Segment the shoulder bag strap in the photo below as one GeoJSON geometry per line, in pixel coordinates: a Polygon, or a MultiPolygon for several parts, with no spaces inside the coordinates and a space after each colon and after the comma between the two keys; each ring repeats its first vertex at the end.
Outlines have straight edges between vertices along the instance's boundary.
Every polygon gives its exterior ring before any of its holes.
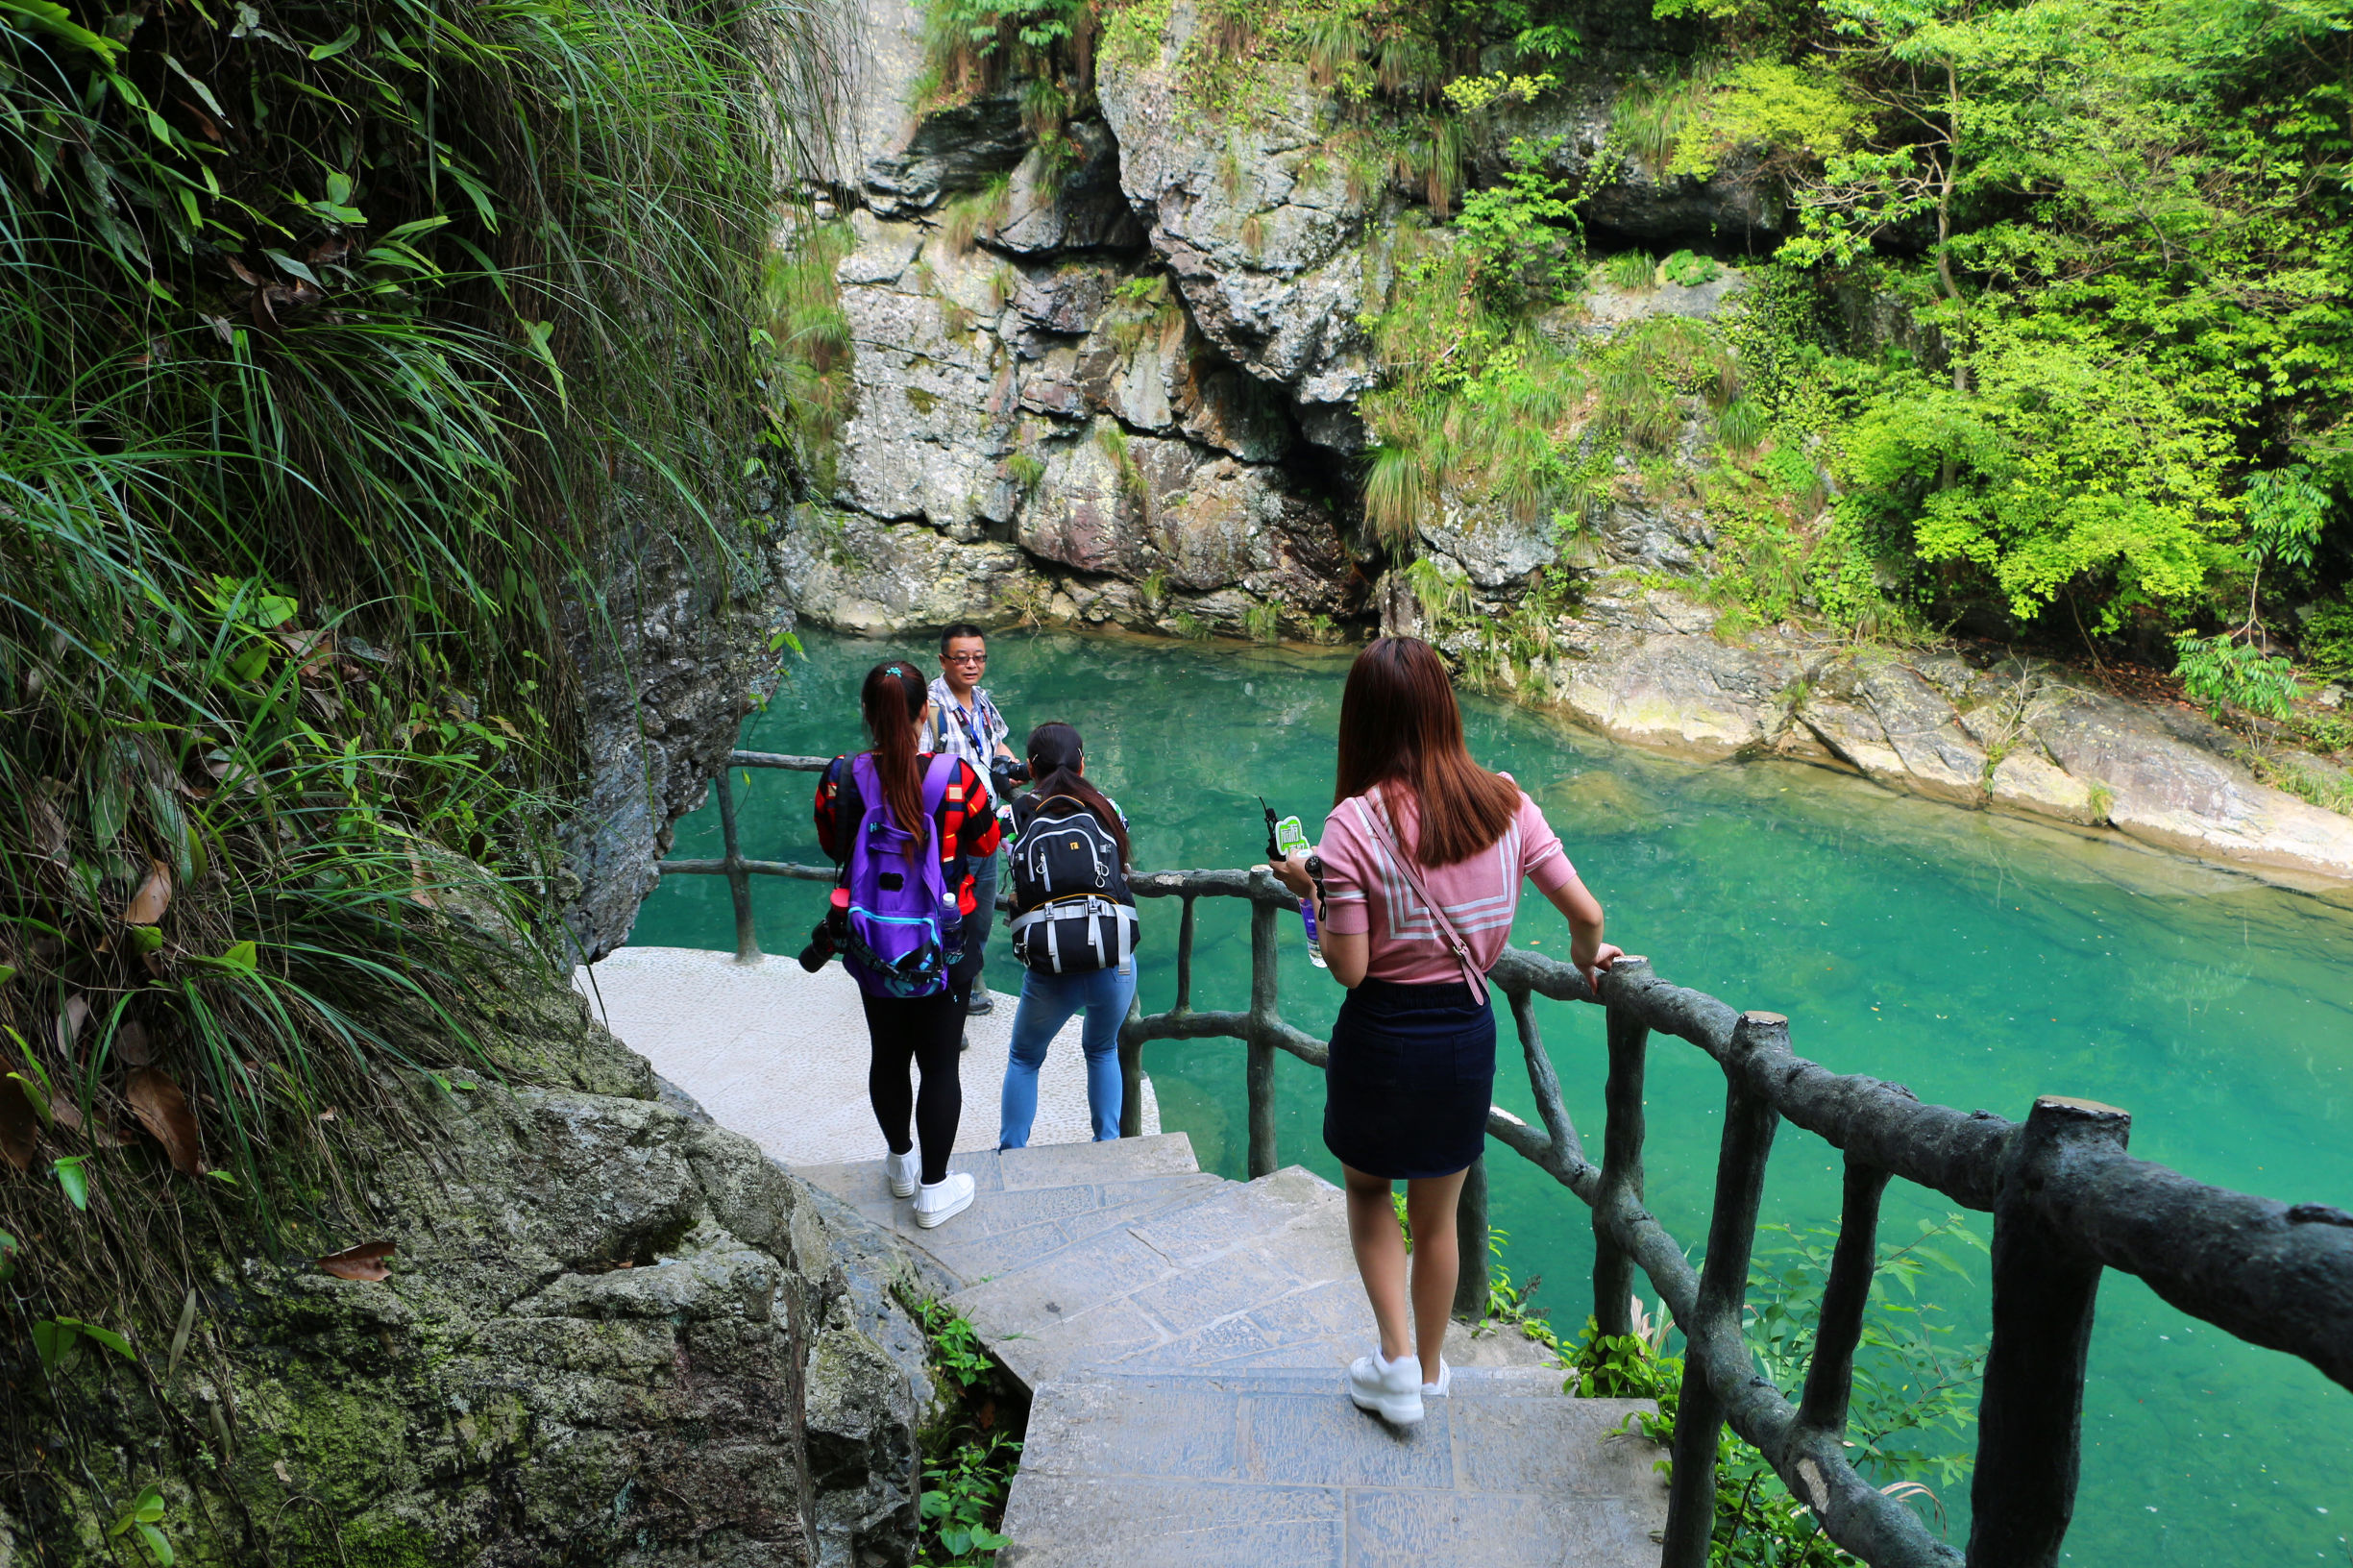
{"type": "Polygon", "coordinates": [[[1486,999],[1485,976],[1477,966],[1466,942],[1456,929],[1441,903],[1430,892],[1410,858],[1402,850],[1392,825],[1385,800],[1380,796],[1377,791],[1358,798],[1356,805],[1360,821],[1371,833],[1384,853],[1429,912],[1441,940],[1457,959],[1468,987],[1479,999],[1486,999]]]}

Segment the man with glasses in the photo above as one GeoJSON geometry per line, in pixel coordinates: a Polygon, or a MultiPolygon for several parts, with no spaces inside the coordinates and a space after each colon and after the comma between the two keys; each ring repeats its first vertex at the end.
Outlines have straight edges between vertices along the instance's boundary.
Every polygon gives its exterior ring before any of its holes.
{"type": "MultiPolygon", "coordinates": [[[[987,667],[986,635],[976,624],[957,623],[944,629],[940,643],[942,674],[929,684],[935,719],[924,739],[929,751],[953,753],[966,760],[993,793],[995,786],[990,769],[992,757],[1016,757],[1007,743],[1008,725],[988,692],[977,685],[987,667]]],[[[998,880],[998,860],[993,854],[972,866],[978,929],[967,931],[967,942],[985,943],[993,919],[998,880]]],[[[993,995],[977,972],[969,992],[968,1012],[985,1015],[993,1009],[993,995]]],[[[986,803],[992,811],[1003,804],[992,796],[986,803]]]]}

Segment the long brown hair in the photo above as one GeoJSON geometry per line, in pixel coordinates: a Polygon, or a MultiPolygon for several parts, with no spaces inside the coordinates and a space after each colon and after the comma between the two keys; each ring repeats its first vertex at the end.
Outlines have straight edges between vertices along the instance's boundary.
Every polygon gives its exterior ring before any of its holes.
{"type": "Polygon", "coordinates": [[[1025,753],[1035,782],[1033,798],[1040,801],[1058,796],[1075,799],[1098,818],[1116,845],[1123,872],[1132,866],[1130,841],[1115,807],[1078,772],[1083,758],[1083,744],[1077,730],[1067,723],[1050,722],[1036,726],[1027,740],[1025,753]]]}
{"type": "Polygon", "coordinates": [[[1409,850],[1418,865],[1434,868],[1457,864],[1498,842],[1517,814],[1520,793],[1512,783],[1479,766],[1466,752],[1460,715],[1444,664],[1430,644],[1414,637],[1381,637],[1355,659],[1346,683],[1339,716],[1335,805],[1381,784],[1388,795],[1410,793],[1418,808],[1418,830],[1409,850]]]}
{"type": "Polygon", "coordinates": [[[893,813],[912,840],[911,857],[926,843],[929,825],[922,812],[922,772],[917,750],[915,728],[928,699],[928,685],[912,661],[890,659],[874,666],[863,682],[860,698],[863,720],[872,741],[875,771],[893,813]]]}

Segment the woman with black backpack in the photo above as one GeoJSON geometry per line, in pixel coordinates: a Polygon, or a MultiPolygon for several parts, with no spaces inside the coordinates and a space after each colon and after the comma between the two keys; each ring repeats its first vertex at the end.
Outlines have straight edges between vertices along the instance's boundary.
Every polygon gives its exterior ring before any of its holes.
{"type": "Polygon", "coordinates": [[[1074,1012],[1083,1011],[1089,1107],[1095,1140],[1117,1139],[1123,1100],[1116,1037],[1136,991],[1135,946],[1137,915],[1126,878],[1131,857],[1124,814],[1086,779],[1081,738],[1069,723],[1047,723],[1032,730],[1025,752],[1034,788],[1012,805],[1016,841],[1012,850],[1013,910],[1009,932],[1025,971],[1001,1097],[1000,1149],[1026,1147],[1036,1112],[1038,1076],[1049,1043],[1074,1012]]]}
{"type": "Polygon", "coordinates": [[[972,1204],[972,1177],[946,1170],[962,1109],[959,1058],[968,989],[979,965],[978,943],[964,942],[967,919],[975,912],[971,860],[994,853],[1000,835],[986,789],[971,766],[953,754],[919,755],[919,738],[928,711],[927,681],[911,660],[878,663],[861,685],[861,709],[873,749],[831,761],[817,789],[814,819],[821,846],[843,869],[828,923],[860,988],[870,1045],[869,1097],[889,1149],[885,1174],[895,1197],[915,1197],[917,1225],[934,1227],[972,1204]],[[920,1093],[910,1092],[910,1064],[920,1072],[920,1093]]]}

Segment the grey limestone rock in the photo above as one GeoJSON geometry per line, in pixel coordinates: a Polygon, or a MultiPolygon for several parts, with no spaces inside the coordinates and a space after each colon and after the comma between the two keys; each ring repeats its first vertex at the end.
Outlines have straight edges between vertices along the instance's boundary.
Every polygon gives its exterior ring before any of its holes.
{"type": "MultiPolygon", "coordinates": [[[[160,1478],[181,1560],[193,1563],[370,1561],[501,1568],[589,1559],[644,1568],[907,1563],[916,1541],[916,1434],[932,1400],[915,1329],[885,1295],[851,1283],[857,1257],[803,1187],[747,1139],[652,1095],[652,1076],[566,995],[525,1002],[506,1040],[510,1067],[540,1087],[479,1086],[420,1106],[430,1136],[382,1152],[363,1176],[361,1209],[281,1256],[224,1256],[199,1286],[201,1329],[226,1351],[225,1362],[201,1358],[164,1398],[184,1408],[169,1430],[209,1431],[208,1406],[233,1436],[215,1464],[168,1463],[160,1478]],[[388,1280],[333,1279],[308,1262],[312,1253],[380,1236],[397,1245],[388,1280]]],[[[92,1446],[93,1481],[121,1497],[152,1478],[158,1414],[145,1398],[96,1403],[120,1440],[92,1446]]],[[[107,1560],[95,1542],[57,1544],[63,1563],[107,1560]]]]}
{"type": "Polygon", "coordinates": [[[1077,150],[1078,163],[1058,179],[1049,179],[1035,147],[1013,173],[1008,195],[1008,216],[993,236],[996,247],[1017,255],[1042,257],[1063,253],[1093,251],[1132,252],[1142,247],[1145,232],[1129,206],[1119,181],[1119,149],[1107,127],[1097,120],[1071,123],[1066,134],[1077,150]]]}
{"type": "Polygon", "coordinates": [[[991,541],[962,543],[919,523],[890,523],[854,512],[812,505],[798,508],[777,550],[778,568],[796,583],[797,601],[811,620],[846,630],[876,634],[916,626],[943,625],[957,620],[996,618],[1019,588],[1041,580],[1021,550],[1010,543],[991,541]]]}
{"type": "Polygon", "coordinates": [[[1900,662],[1875,658],[1835,665],[1818,678],[1802,710],[1804,723],[1830,751],[1878,782],[1895,789],[1958,804],[1982,805],[1988,795],[1986,753],[1961,723],[1949,698],[1900,662]]]}
{"type": "Polygon", "coordinates": [[[2261,784],[2243,766],[2175,732],[2182,727],[2203,738],[2203,731],[2183,720],[2090,691],[2070,691],[2063,706],[2036,725],[2041,739],[2065,772],[2106,796],[2106,820],[2126,835],[2164,848],[2253,867],[2353,879],[2353,821],[2261,784]]]}
{"type": "Polygon", "coordinates": [[[1007,93],[940,109],[917,118],[911,135],[867,164],[864,181],[868,204],[880,216],[904,219],[929,209],[953,195],[980,189],[997,175],[1009,175],[1029,152],[1032,141],[1022,124],[1018,99],[1007,93]]]}
{"type": "MultiPolygon", "coordinates": [[[[1219,351],[1256,377],[1285,386],[1302,404],[1345,405],[1374,382],[1370,341],[1355,318],[1365,308],[1367,207],[1350,195],[1338,161],[1320,150],[1330,114],[1329,94],[1298,79],[1272,84],[1264,112],[1230,123],[1210,123],[1181,99],[1173,67],[1196,19],[1191,8],[1178,8],[1153,60],[1098,60],[1098,91],[1106,122],[1120,144],[1120,177],[1132,205],[1148,219],[1151,246],[1175,279],[1198,326],[1219,351]]],[[[1344,434],[1344,426],[1302,416],[1309,438],[1344,434]]]]}
{"type": "MultiPolygon", "coordinates": [[[[560,832],[570,922],[585,961],[600,957],[625,941],[642,900],[660,880],[655,867],[671,846],[675,820],[701,803],[710,778],[724,765],[743,717],[776,679],[772,634],[793,625],[787,579],[775,575],[767,546],[782,523],[772,511],[742,551],[723,554],[691,528],[660,532],[625,512],[603,559],[596,601],[566,604],[566,636],[581,677],[578,703],[585,782],[560,832]]],[[[653,476],[646,475],[629,508],[652,508],[667,492],[653,476]]]]}
{"type": "Polygon", "coordinates": [[[1750,645],[1723,643],[1702,630],[1715,620],[1711,612],[1663,592],[1628,600],[1587,601],[1599,627],[1579,657],[1553,660],[1546,668],[1552,699],[1580,720],[1615,738],[1703,760],[1786,751],[1795,689],[1814,662],[1802,649],[1763,638],[1750,645]]]}

